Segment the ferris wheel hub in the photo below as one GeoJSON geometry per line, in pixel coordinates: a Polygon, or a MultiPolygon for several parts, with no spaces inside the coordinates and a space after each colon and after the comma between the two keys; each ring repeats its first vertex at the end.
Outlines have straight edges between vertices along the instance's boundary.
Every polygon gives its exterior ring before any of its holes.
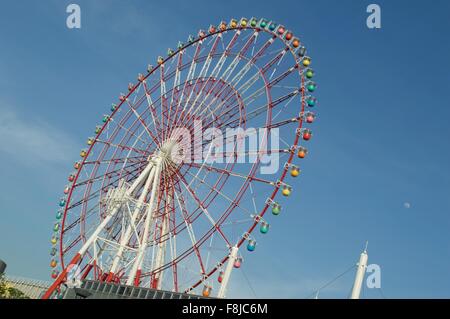
{"type": "Polygon", "coordinates": [[[168,141],[164,142],[160,149],[159,154],[163,159],[166,159],[171,160],[174,154],[174,150],[175,152],[177,148],[177,142],[169,139],[168,141]]]}
{"type": "Polygon", "coordinates": [[[181,151],[180,153],[180,146],[178,142],[174,139],[170,138],[169,139],[162,143],[162,145],[159,149],[155,156],[150,157],[155,158],[156,157],[167,164],[174,165],[172,164],[177,164],[181,163],[183,158],[182,153],[181,151]]]}

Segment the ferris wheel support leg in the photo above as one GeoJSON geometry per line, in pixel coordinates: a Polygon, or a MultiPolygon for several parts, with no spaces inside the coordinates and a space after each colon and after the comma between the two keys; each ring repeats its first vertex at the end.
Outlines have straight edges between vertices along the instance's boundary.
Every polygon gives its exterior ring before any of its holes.
{"type": "MultiPolygon", "coordinates": [[[[117,206],[102,222],[97,228],[91,236],[85,243],[79,251],[73,258],[70,262],[68,266],[64,269],[54,282],[48,289],[42,297],[42,299],[49,299],[54,292],[66,279],[67,274],[75,265],[79,263],[82,257],[88,249],[96,239],[99,234],[117,212],[120,209],[117,206]]],[[[141,184],[143,180],[149,172],[152,166],[147,166],[144,170],[142,174],[136,179],[126,193],[127,196],[131,195],[141,184]]]]}
{"type": "Polygon", "coordinates": [[[69,266],[64,269],[56,279],[53,284],[49,287],[42,297],[42,299],[49,299],[51,296],[55,291],[66,279],[67,274],[72,268],[75,265],[79,262],[81,258],[81,254],[77,253],[73,258],[69,264],[69,266]]]}
{"type": "Polygon", "coordinates": [[[141,271],[139,268],[138,271],[137,270],[136,275],[134,281],[134,286],[137,286],[135,287],[139,286],[140,283],[141,271]]]}
{"type": "MultiPolygon", "coordinates": [[[[87,250],[95,241],[100,233],[105,227],[116,213],[120,210],[120,206],[116,206],[112,211],[107,217],[105,217],[101,224],[100,224],[91,236],[85,243],[82,247],[79,252],[80,255],[84,255],[84,254],[87,250]]],[[[149,164],[144,171],[136,180],[132,185],[126,192],[126,196],[130,196],[134,191],[142,182],[145,177],[149,172],[151,168],[149,164]]]]}
{"type": "Polygon", "coordinates": [[[132,285],[136,276],[138,269],[141,270],[141,267],[145,252],[146,248],[147,248],[149,231],[151,224],[153,224],[153,209],[155,201],[156,194],[158,190],[159,186],[159,181],[161,169],[162,162],[161,158],[158,157],[155,159],[156,165],[152,188],[148,207],[146,211],[145,226],[143,234],[141,238],[141,243],[139,247],[137,255],[127,280],[127,285],[132,285]]]}
{"type": "Polygon", "coordinates": [[[94,264],[92,263],[90,263],[86,268],[81,277],[81,280],[83,280],[87,277],[90,272],[94,267],[94,264]]]}
{"type": "Polygon", "coordinates": [[[229,280],[230,279],[232,270],[233,270],[234,264],[237,258],[238,248],[239,247],[235,246],[231,248],[231,251],[229,257],[228,263],[225,270],[220,288],[217,297],[220,298],[225,298],[226,294],[227,287],[229,280]]]}
{"type": "Polygon", "coordinates": [[[149,164],[151,170],[145,183],[144,188],[139,198],[135,209],[131,217],[130,224],[128,225],[124,235],[123,236],[120,241],[120,246],[114,258],[113,263],[108,276],[108,282],[114,277],[115,272],[116,272],[121,260],[125,247],[129,240],[130,240],[133,228],[132,229],[132,224],[134,224],[138,216],[146,197],[147,197],[154,174],[153,164],[149,164]]]}

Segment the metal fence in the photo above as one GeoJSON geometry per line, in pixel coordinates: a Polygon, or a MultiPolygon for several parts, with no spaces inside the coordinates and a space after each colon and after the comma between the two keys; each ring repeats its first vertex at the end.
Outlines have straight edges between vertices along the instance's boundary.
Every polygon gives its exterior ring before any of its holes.
{"type": "Polygon", "coordinates": [[[21,291],[23,293],[28,297],[32,299],[38,299],[48,288],[51,284],[50,282],[14,276],[5,275],[4,279],[6,284],[21,291]]]}

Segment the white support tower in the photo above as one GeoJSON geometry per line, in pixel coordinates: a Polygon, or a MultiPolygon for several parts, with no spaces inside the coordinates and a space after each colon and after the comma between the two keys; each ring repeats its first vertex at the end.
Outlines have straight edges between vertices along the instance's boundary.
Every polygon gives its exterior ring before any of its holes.
{"type": "MultiPolygon", "coordinates": [[[[89,248],[94,247],[95,252],[97,242],[104,240],[100,235],[104,230],[113,217],[122,212],[125,223],[123,232],[117,245],[111,246],[111,248],[116,250],[113,258],[112,265],[109,271],[109,277],[114,276],[119,269],[125,265],[128,277],[127,282],[128,285],[133,285],[134,281],[140,278],[136,275],[141,271],[146,249],[148,247],[151,230],[155,221],[154,212],[158,193],[160,187],[159,182],[164,165],[172,160],[169,156],[173,146],[171,142],[170,145],[162,148],[161,151],[150,157],[145,168],[131,185],[127,186],[124,181],[120,181],[117,188],[109,190],[105,202],[108,206],[109,213],[102,221],[84,244],[79,251],[78,255],[84,255],[89,248]],[[144,229],[138,241],[137,248],[130,247],[129,243],[132,236],[138,236],[137,228],[144,229]],[[145,201],[149,195],[151,197],[146,204],[145,201]],[[125,214],[127,206],[130,214],[125,214]]],[[[158,254],[159,261],[156,265],[160,266],[163,264],[165,255],[163,251],[158,254]]],[[[158,247],[162,250],[165,250],[165,244],[158,247]]],[[[163,232],[167,231],[167,225],[164,226],[163,232]]],[[[97,256],[95,255],[95,261],[97,261],[97,256]]]]}
{"type": "Polygon", "coordinates": [[[226,268],[223,277],[222,281],[217,297],[220,298],[224,298],[226,297],[226,293],[227,287],[234,265],[235,262],[237,258],[238,250],[238,248],[239,247],[235,246],[231,248],[231,250],[226,268]]]}
{"type": "Polygon", "coordinates": [[[114,259],[110,273],[113,274],[116,272],[122,258],[123,254],[128,242],[132,236],[133,226],[135,227],[135,224],[150,188],[152,182],[154,177],[155,171],[152,165],[148,165],[142,176],[145,172],[144,178],[147,178],[144,188],[138,200],[134,211],[131,217],[130,223],[127,227],[125,234],[122,237],[120,241],[120,246],[118,251],[114,258],[114,259]]]}
{"type": "Polygon", "coordinates": [[[145,252],[149,242],[149,233],[154,220],[153,212],[156,199],[156,195],[159,187],[159,181],[161,170],[162,160],[159,156],[155,160],[156,171],[152,182],[152,186],[149,204],[146,210],[145,215],[146,215],[145,222],[144,231],[142,235],[141,240],[134,263],[129,273],[129,276],[127,281],[127,285],[132,285],[135,280],[136,273],[142,269],[142,264],[145,256],[145,252]]]}
{"type": "Polygon", "coordinates": [[[365,250],[361,253],[359,261],[357,265],[357,269],[350,299],[359,299],[360,297],[361,290],[364,279],[368,261],[367,246],[367,242],[366,245],[365,250]]]}
{"type": "MultiPolygon", "coordinates": [[[[100,234],[115,215],[118,213],[122,206],[121,204],[116,204],[112,210],[103,220],[96,229],[88,240],[84,244],[81,248],[78,253],[80,255],[84,255],[90,246],[94,244],[100,234]]],[[[125,193],[124,198],[128,198],[140,187],[152,168],[150,163],[144,170],[142,174],[138,177],[128,189],[125,193]]]]}

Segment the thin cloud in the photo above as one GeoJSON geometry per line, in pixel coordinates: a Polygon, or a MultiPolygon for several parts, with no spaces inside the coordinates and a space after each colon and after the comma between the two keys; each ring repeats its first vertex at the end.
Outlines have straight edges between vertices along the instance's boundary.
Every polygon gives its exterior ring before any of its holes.
{"type": "Polygon", "coordinates": [[[68,162],[76,156],[74,152],[79,148],[75,142],[63,131],[54,127],[45,121],[34,116],[26,116],[11,108],[0,103],[0,152],[17,160],[26,163],[35,163],[37,162],[51,164],[68,162]]]}

